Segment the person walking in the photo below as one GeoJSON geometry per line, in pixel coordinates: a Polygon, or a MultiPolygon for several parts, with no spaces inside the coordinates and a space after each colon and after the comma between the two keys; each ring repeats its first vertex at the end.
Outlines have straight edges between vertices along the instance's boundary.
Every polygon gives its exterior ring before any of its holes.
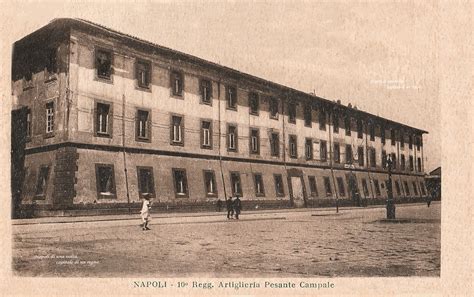
{"type": "Polygon", "coordinates": [[[239,219],[239,217],[241,210],[242,207],[240,198],[238,197],[240,196],[236,196],[236,197],[233,203],[233,207],[235,212],[235,215],[236,219],[239,219]]]}
{"type": "Polygon", "coordinates": [[[230,195],[226,201],[227,215],[227,219],[229,219],[233,218],[234,213],[232,197],[230,195]]]}
{"type": "Polygon", "coordinates": [[[141,214],[142,222],[143,222],[141,226],[142,226],[142,230],[150,230],[150,227],[149,229],[148,224],[151,219],[150,214],[151,204],[150,199],[149,197],[145,197],[142,204],[142,208],[140,214],[141,214]]]}

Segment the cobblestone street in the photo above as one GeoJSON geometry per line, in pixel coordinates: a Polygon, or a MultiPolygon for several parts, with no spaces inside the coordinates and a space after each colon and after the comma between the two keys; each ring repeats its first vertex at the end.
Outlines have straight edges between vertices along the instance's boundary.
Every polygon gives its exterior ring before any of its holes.
{"type": "Polygon", "coordinates": [[[242,213],[241,220],[227,220],[224,213],[217,214],[171,215],[155,214],[149,231],[141,231],[139,217],[117,220],[68,223],[13,224],[13,267],[16,274],[28,276],[101,276],[105,277],[146,276],[181,276],[204,275],[211,277],[251,276],[270,277],[288,276],[297,277],[332,276],[440,276],[440,203],[433,203],[429,208],[424,204],[397,206],[397,222],[385,222],[386,208],[365,208],[341,209],[337,215],[333,209],[290,210],[242,213]]]}

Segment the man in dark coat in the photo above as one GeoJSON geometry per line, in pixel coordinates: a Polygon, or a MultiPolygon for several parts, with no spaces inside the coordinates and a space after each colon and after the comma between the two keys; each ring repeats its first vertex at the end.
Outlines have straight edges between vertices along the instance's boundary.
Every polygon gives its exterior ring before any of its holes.
{"type": "Polygon", "coordinates": [[[234,213],[233,203],[232,198],[230,195],[226,201],[227,215],[227,219],[231,219],[233,217],[234,213]]]}
{"type": "Polygon", "coordinates": [[[233,207],[235,212],[236,219],[239,219],[239,217],[241,210],[242,207],[240,198],[238,197],[240,196],[236,196],[236,197],[233,203],[233,207]]]}

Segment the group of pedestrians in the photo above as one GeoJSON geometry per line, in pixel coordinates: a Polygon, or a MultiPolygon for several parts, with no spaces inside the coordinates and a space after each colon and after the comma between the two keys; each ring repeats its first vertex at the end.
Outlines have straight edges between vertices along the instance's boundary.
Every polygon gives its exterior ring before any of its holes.
{"type": "Polygon", "coordinates": [[[239,196],[236,196],[234,200],[231,200],[234,198],[231,196],[230,195],[226,201],[227,217],[227,219],[233,219],[235,214],[235,219],[239,219],[239,216],[241,211],[242,205],[239,196]]]}

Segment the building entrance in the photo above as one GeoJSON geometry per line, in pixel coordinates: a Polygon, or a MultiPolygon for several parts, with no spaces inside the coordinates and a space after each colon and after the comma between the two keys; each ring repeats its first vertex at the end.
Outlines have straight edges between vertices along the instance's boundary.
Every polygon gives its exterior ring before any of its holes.
{"type": "Polygon", "coordinates": [[[346,174],[346,179],[348,183],[349,193],[350,199],[352,200],[353,204],[357,206],[361,206],[360,195],[359,191],[356,176],[352,173],[348,173],[350,174],[346,174]]]}
{"type": "Polygon", "coordinates": [[[293,205],[296,207],[303,207],[305,206],[304,195],[303,185],[302,181],[302,177],[297,177],[293,176],[295,177],[291,177],[291,185],[293,201],[293,205]]]}

